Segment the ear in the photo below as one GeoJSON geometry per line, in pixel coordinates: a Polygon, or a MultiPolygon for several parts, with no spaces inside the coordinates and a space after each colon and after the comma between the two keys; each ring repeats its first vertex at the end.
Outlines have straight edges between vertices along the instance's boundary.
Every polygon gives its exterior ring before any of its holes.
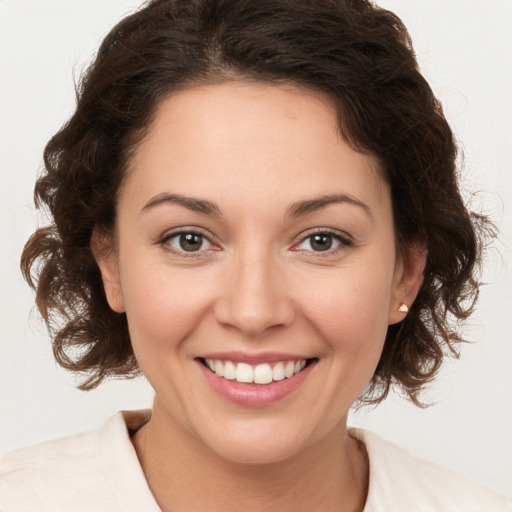
{"type": "Polygon", "coordinates": [[[428,251],[424,245],[412,244],[405,249],[403,254],[398,256],[395,268],[393,291],[391,299],[388,321],[389,325],[397,323],[403,320],[414,301],[420,289],[423,282],[423,274],[426,264],[428,251]]]}
{"type": "Polygon", "coordinates": [[[100,269],[104,288],[107,300],[111,309],[119,314],[125,311],[119,272],[117,255],[113,246],[111,237],[101,232],[95,227],[91,237],[90,247],[94,257],[100,269]]]}

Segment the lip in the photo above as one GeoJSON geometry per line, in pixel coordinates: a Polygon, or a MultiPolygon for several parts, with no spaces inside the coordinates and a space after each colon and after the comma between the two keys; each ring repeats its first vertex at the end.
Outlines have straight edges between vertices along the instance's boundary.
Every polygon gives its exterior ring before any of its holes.
{"type": "MultiPolygon", "coordinates": [[[[238,405],[250,407],[264,407],[275,403],[290,395],[300,387],[318,362],[316,359],[311,361],[301,372],[289,378],[263,385],[257,384],[248,384],[226,379],[218,376],[203,364],[200,360],[196,359],[196,363],[211,388],[221,396],[229,401],[238,405]]],[[[217,356],[212,358],[242,362],[248,362],[247,354],[243,354],[243,359],[230,359],[225,352],[220,358],[218,353],[217,356]]],[[[262,353],[249,361],[254,364],[261,362],[271,362],[268,357],[265,359],[261,359],[262,353]]],[[[288,353],[287,360],[293,360],[288,353]]],[[[304,359],[303,357],[296,357],[297,360],[304,359]]],[[[284,359],[277,359],[274,361],[281,361],[284,359]]]]}

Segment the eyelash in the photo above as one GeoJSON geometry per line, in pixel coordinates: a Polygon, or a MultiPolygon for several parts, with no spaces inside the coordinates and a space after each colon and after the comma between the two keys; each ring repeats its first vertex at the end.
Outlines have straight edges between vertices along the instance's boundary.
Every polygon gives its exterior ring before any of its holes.
{"type": "MultiPolygon", "coordinates": [[[[295,251],[300,251],[304,249],[296,248],[316,235],[326,235],[331,237],[340,244],[333,249],[329,248],[324,251],[303,250],[306,252],[311,253],[310,257],[325,257],[335,255],[342,249],[354,246],[354,242],[347,235],[343,235],[339,232],[331,229],[322,228],[318,228],[302,237],[299,242],[295,243],[291,249],[295,251]]],[[[180,230],[167,234],[157,242],[167,250],[184,257],[199,257],[203,255],[205,251],[220,250],[211,248],[205,250],[191,251],[180,250],[170,246],[169,241],[184,235],[194,235],[202,237],[202,240],[215,247],[215,245],[207,234],[198,228],[181,228],[180,230]]]]}
{"type": "Polygon", "coordinates": [[[321,258],[335,255],[340,251],[346,248],[354,247],[354,241],[347,235],[331,229],[322,228],[318,228],[304,235],[299,242],[294,245],[292,250],[298,251],[302,250],[296,247],[311,239],[316,235],[326,235],[332,237],[335,241],[339,242],[339,245],[333,249],[330,248],[324,251],[318,251],[306,250],[305,252],[311,253],[309,257],[321,258]]]}
{"type": "MultiPolygon", "coordinates": [[[[207,234],[201,230],[197,228],[181,228],[177,231],[173,232],[167,234],[158,241],[159,244],[167,250],[176,254],[182,257],[199,257],[204,254],[205,250],[194,251],[190,251],[180,250],[170,246],[169,241],[175,238],[179,239],[180,236],[185,235],[194,235],[202,237],[203,242],[205,241],[214,247],[215,245],[207,234]]],[[[209,248],[211,249],[206,249],[207,251],[212,250],[220,250],[209,248]]]]}

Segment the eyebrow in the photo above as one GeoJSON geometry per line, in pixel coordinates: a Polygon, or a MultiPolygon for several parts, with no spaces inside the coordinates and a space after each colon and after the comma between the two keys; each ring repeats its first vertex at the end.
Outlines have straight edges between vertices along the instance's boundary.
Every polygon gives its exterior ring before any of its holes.
{"type": "Polygon", "coordinates": [[[220,216],[221,212],[218,206],[206,200],[184,196],[178,194],[162,193],[150,199],[146,205],[142,209],[143,212],[165,203],[177,204],[187,208],[193,211],[208,215],[216,216],[220,216]]]}
{"type": "Polygon", "coordinates": [[[311,213],[324,207],[333,204],[349,204],[361,208],[372,218],[372,214],[370,209],[366,204],[354,197],[346,194],[332,194],[330,195],[326,195],[316,198],[310,200],[300,201],[293,204],[288,208],[286,215],[290,217],[297,217],[311,213]]]}
{"type": "MultiPolygon", "coordinates": [[[[297,217],[309,214],[315,211],[332,204],[350,204],[361,208],[372,218],[371,209],[363,202],[347,194],[332,194],[330,195],[325,195],[309,200],[299,201],[293,204],[287,209],[286,217],[297,217]]],[[[143,212],[165,203],[177,204],[196,212],[204,214],[218,217],[222,215],[220,208],[215,204],[206,200],[185,196],[178,194],[163,193],[155,196],[142,208],[143,212]]]]}

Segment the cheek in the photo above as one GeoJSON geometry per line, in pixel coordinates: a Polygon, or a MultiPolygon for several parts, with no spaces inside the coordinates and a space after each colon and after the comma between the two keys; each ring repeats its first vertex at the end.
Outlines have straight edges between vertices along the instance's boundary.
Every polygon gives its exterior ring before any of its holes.
{"type": "MultiPolygon", "coordinates": [[[[133,266],[128,277],[123,280],[123,293],[126,311],[132,343],[139,359],[151,356],[158,358],[163,351],[178,347],[188,334],[195,329],[204,313],[208,309],[210,300],[210,292],[206,286],[196,286],[197,276],[181,272],[164,271],[160,268],[155,267],[138,275],[133,266]],[[150,347],[157,348],[162,352],[147,349],[150,347]]],[[[198,277],[203,283],[209,281],[204,277],[198,277]]]]}
{"type": "Polygon", "coordinates": [[[297,293],[301,298],[300,308],[309,321],[327,342],[330,350],[340,352],[345,357],[353,362],[360,357],[364,360],[370,357],[370,366],[380,355],[387,331],[391,288],[389,273],[372,271],[370,267],[359,269],[351,268],[333,275],[317,276],[311,280],[305,276],[297,293]]]}

